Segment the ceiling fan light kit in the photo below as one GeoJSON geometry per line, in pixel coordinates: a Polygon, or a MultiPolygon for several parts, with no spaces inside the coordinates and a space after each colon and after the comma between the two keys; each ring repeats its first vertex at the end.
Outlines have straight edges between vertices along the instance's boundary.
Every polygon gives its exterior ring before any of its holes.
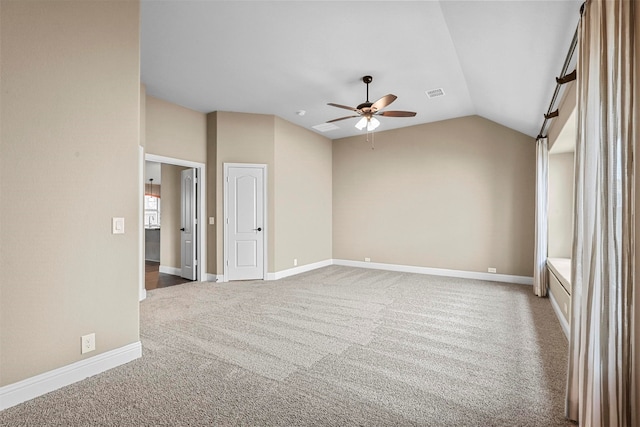
{"type": "Polygon", "coordinates": [[[389,94],[382,97],[372,104],[369,100],[369,85],[373,80],[372,76],[366,75],[361,80],[366,84],[366,101],[360,104],[355,108],[339,104],[331,103],[327,105],[352,111],[357,114],[327,121],[327,123],[330,123],[347,119],[360,117],[361,119],[356,123],[355,127],[362,131],[366,127],[367,132],[373,131],[380,125],[380,121],[372,116],[401,117],[413,117],[417,113],[408,111],[380,111],[396,100],[397,96],[389,94]]]}
{"type": "Polygon", "coordinates": [[[369,118],[365,117],[363,117],[356,123],[355,127],[360,130],[362,130],[366,127],[366,131],[370,132],[376,129],[380,124],[379,120],[373,117],[369,118]]]}

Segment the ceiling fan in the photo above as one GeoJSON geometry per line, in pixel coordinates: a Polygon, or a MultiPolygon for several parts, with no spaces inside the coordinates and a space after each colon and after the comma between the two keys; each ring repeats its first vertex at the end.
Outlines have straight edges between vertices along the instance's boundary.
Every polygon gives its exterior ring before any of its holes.
{"type": "Polygon", "coordinates": [[[330,123],[347,119],[361,117],[361,120],[355,125],[360,131],[366,127],[367,131],[372,131],[378,127],[380,123],[374,116],[397,117],[412,117],[416,115],[416,112],[404,111],[379,111],[381,110],[396,100],[397,96],[390,94],[384,96],[373,103],[369,102],[369,84],[373,81],[373,76],[365,76],[361,79],[366,85],[367,100],[356,107],[351,107],[333,103],[328,103],[328,105],[353,111],[358,115],[355,115],[343,117],[327,121],[327,123],[330,123]]]}

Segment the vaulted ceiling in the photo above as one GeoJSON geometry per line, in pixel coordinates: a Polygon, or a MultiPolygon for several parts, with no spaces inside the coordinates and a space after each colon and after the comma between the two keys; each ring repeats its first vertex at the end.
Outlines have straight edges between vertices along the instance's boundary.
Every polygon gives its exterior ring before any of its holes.
{"type": "Polygon", "coordinates": [[[143,0],[141,6],[141,77],[148,94],[201,112],[224,111],[272,114],[333,139],[361,134],[355,127],[356,119],[335,122],[337,129],[321,132],[312,127],[328,120],[349,115],[349,111],[326,105],[331,102],[355,107],[366,99],[366,90],[361,76],[372,75],[374,79],[370,87],[370,102],[390,93],[399,97],[387,110],[408,110],[418,112],[414,118],[381,117],[380,131],[475,114],[534,137],[538,133],[577,24],[581,2],[572,0],[489,1],[235,1],[143,0]],[[440,88],[445,96],[430,98],[424,92],[440,88]]]}

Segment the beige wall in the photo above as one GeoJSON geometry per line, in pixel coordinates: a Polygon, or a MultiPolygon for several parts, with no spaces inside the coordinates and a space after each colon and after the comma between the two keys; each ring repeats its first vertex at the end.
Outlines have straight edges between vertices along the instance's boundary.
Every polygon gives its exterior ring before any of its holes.
{"type": "Polygon", "coordinates": [[[216,172],[214,181],[210,182],[208,200],[215,200],[215,212],[209,207],[210,216],[216,215],[216,262],[214,266],[209,262],[209,273],[223,274],[223,163],[247,163],[266,164],[268,168],[267,183],[267,200],[268,272],[275,272],[293,268],[293,258],[298,259],[298,266],[331,259],[332,163],[330,140],[279,118],[268,115],[222,112],[208,114],[208,145],[209,167],[215,162],[216,172]]]}
{"type": "Polygon", "coordinates": [[[160,262],[161,266],[166,267],[181,268],[181,245],[180,241],[181,235],[180,229],[181,225],[181,171],[188,168],[173,165],[161,164],[161,217],[160,240],[160,262]]]}
{"type": "MultiPolygon", "coordinates": [[[[635,287],[634,291],[635,299],[635,345],[633,357],[634,361],[633,365],[635,370],[635,409],[640,408],[640,287],[638,284],[640,281],[640,249],[636,245],[635,252],[636,256],[635,264],[636,268],[635,277],[635,287]]],[[[640,85],[638,81],[638,76],[640,76],[640,31],[635,32],[636,37],[635,44],[636,49],[635,54],[635,64],[636,76],[635,97],[634,99],[636,111],[636,131],[638,128],[638,123],[640,123],[640,85]]],[[[636,170],[636,181],[635,185],[636,195],[636,201],[640,200],[640,172],[636,163],[634,163],[636,170]]],[[[640,240],[640,215],[636,214],[635,234],[635,241],[637,245],[640,240]]],[[[640,28],[640,14],[636,8],[635,15],[636,29],[640,28]]],[[[636,156],[640,151],[640,137],[636,133],[635,137],[636,145],[636,156]]],[[[635,424],[640,423],[640,415],[636,412],[635,424]]],[[[636,203],[636,213],[639,207],[637,201],[636,203]]]]}
{"type": "Polygon", "coordinates": [[[206,121],[206,115],[154,97],[147,94],[146,101],[146,153],[178,159],[203,163],[207,162],[206,121]]]}
{"type": "Polygon", "coordinates": [[[139,115],[140,125],[140,138],[139,145],[143,147],[146,145],[146,87],[143,83],[140,86],[140,111],[139,115]]]}
{"type": "MultiPolygon", "coordinates": [[[[223,112],[216,112],[215,117],[217,124],[215,143],[217,149],[216,158],[216,218],[223,218],[223,163],[245,163],[266,164],[268,169],[267,184],[267,215],[268,227],[267,231],[268,241],[268,272],[274,272],[275,237],[274,220],[274,160],[274,116],[268,115],[223,112]]],[[[223,221],[216,221],[217,244],[216,253],[217,257],[216,274],[223,274],[223,221]]]]}
{"type": "Polygon", "coordinates": [[[548,207],[548,225],[549,229],[548,238],[548,257],[571,258],[573,234],[573,193],[574,171],[574,153],[570,153],[554,154],[549,155],[549,184],[548,207]]]}
{"type": "Polygon", "coordinates": [[[206,196],[207,218],[206,224],[207,230],[207,272],[210,274],[222,274],[222,269],[218,270],[218,237],[217,228],[222,216],[218,217],[217,206],[217,196],[218,192],[217,185],[218,181],[217,148],[217,111],[206,115],[207,125],[207,167],[206,188],[207,192],[206,196]],[[210,224],[208,219],[214,217],[214,225],[210,224]]]}
{"type": "Polygon", "coordinates": [[[274,268],[276,272],[294,267],[293,259],[297,259],[299,266],[332,259],[332,143],[329,139],[279,118],[275,118],[275,168],[274,172],[275,184],[274,204],[275,208],[275,247],[274,268]]]}
{"type": "Polygon", "coordinates": [[[365,139],[365,135],[333,141],[333,258],[363,261],[366,256],[373,262],[483,272],[494,266],[502,274],[532,276],[534,216],[535,145],[532,138],[477,116],[468,117],[375,133],[375,151],[365,139]]]}
{"type": "Polygon", "coordinates": [[[0,386],[10,384],[138,341],[139,226],[138,149],[140,136],[139,25],[139,3],[131,1],[85,2],[1,1],[0,6],[1,49],[0,102],[0,225],[0,291],[2,298],[0,305],[0,386]],[[96,332],[96,352],[80,355],[80,336],[96,332]],[[125,235],[111,235],[111,217],[125,217],[125,235]]]}

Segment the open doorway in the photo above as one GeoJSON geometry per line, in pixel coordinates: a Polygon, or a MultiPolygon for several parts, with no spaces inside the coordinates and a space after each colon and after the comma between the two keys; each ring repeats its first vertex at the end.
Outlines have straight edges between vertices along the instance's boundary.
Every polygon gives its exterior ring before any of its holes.
{"type": "Polygon", "coordinates": [[[144,172],[144,211],[143,215],[144,227],[144,257],[145,273],[142,285],[147,290],[176,285],[196,280],[202,280],[205,276],[203,265],[205,243],[204,238],[204,230],[200,228],[199,218],[203,218],[205,213],[204,198],[204,164],[159,156],[146,154],[144,172]],[[185,192],[185,181],[189,184],[185,192]]]}
{"type": "Polygon", "coordinates": [[[145,290],[149,290],[182,284],[193,280],[192,272],[185,277],[182,272],[181,246],[182,222],[181,214],[185,211],[182,207],[181,198],[181,172],[194,170],[188,167],[145,161],[144,223],[145,241],[145,290]]]}

